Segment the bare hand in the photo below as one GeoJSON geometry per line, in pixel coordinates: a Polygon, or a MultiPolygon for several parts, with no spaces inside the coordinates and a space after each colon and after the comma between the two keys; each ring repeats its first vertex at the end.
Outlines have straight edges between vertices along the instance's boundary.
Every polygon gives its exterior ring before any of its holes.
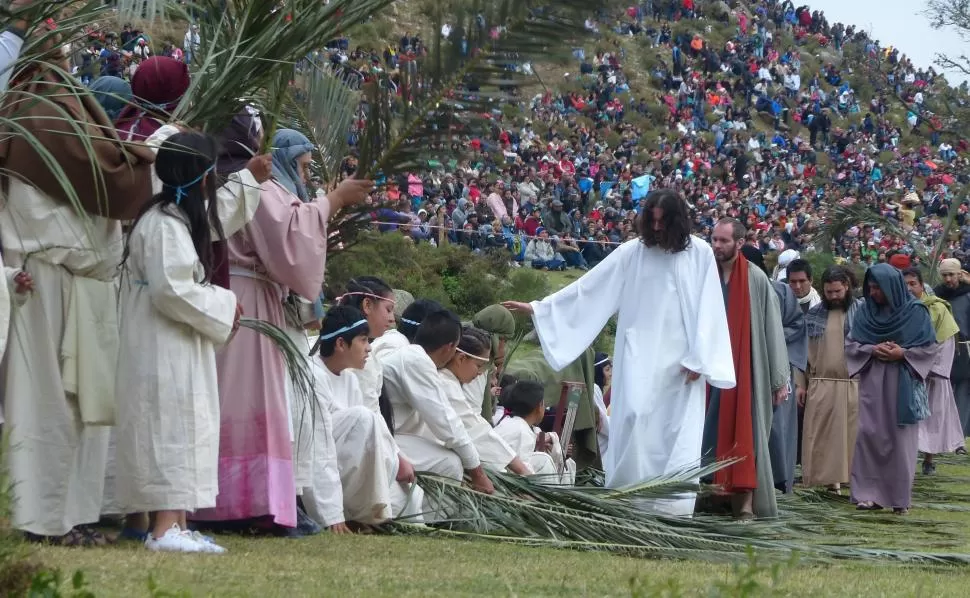
{"type": "Polygon", "coordinates": [[[552,445],[551,440],[547,434],[540,432],[537,436],[536,444],[535,448],[536,452],[547,452],[551,449],[552,445]]]}
{"type": "Polygon", "coordinates": [[[241,303],[237,302],[236,306],[236,310],[233,324],[232,329],[234,333],[238,328],[240,323],[240,319],[243,314],[243,307],[241,303]]]}
{"type": "Polygon", "coordinates": [[[788,398],[789,394],[787,386],[785,386],[773,392],[773,404],[776,406],[780,405],[788,398]]]}
{"type": "Polygon", "coordinates": [[[415,470],[410,462],[401,455],[399,458],[399,466],[396,478],[396,482],[410,484],[415,482],[416,478],[415,470]]]}
{"type": "Polygon", "coordinates": [[[468,472],[471,486],[475,490],[487,494],[493,494],[495,491],[494,487],[491,481],[484,472],[483,468],[480,466],[475,469],[468,472]]]}
{"type": "Polygon", "coordinates": [[[343,181],[327,196],[331,206],[333,213],[342,208],[358,204],[366,200],[368,196],[374,189],[374,184],[371,180],[352,178],[348,178],[343,181]]]}
{"type": "Polygon", "coordinates": [[[534,311],[533,307],[528,303],[513,301],[506,301],[502,302],[502,306],[509,310],[513,312],[518,312],[527,314],[532,315],[534,311]]]}
{"type": "Polygon", "coordinates": [[[685,375],[686,379],[684,384],[689,384],[696,381],[700,378],[700,374],[691,370],[687,368],[682,367],[681,370],[685,375]]]}
{"type": "Polygon", "coordinates": [[[800,388],[796,388],[795,395],[796,393],[796,399],[800,407],[804,407],[806,401],[807,393],[806,389],[798,387],[800,388]]]}
{"type": "Polygon", "coordinates": [[[14,279],[15,287],[15,292],[19,294],[25,294],[34,290],[34,283],[31,275],[25,271],[21,271],[15,275],[14,279]]]}
{"type": "Polygon", "coordinates": [[[264,154],[252,157],[248,162],[246,168],[260,184],[270,179],[272,175],[272,154],[264,154]]]}
{"type": "Polygon", "coordinates": [[[330,533],[337,535],[346,535],[353,534],[352,530],[343,522],[330,526],[328,529],[330,533]]]}

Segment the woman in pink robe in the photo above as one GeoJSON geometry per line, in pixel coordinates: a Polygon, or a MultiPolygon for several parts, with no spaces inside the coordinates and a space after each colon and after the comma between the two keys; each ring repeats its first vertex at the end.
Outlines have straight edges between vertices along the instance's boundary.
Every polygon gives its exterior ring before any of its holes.
{"type": "MultiPolygon", "coordinates": [[[[297,517],[290,425],[291,417],[285,394],[285,367],[280,351],[268,339],[250,330],[242,329],[217,356],[221,414],[219,454],[219,490],[216,507],[197,512],[193,519],[210,521],[257,520],[286,527],[296,527],[297,517]]],[[[285,327],[282,301],[290,290],[305,297],[318,297],[324,280],[327,240],[327,223],[332,205],[325,196],[306,201],[305,174],[312,146],[301,133],[285,129],[277,132],[273,140],[273,178],[261,186],[261,203],[251,223],[228,239],[231,290],[236,294],[246,316],[285,327]]]]}

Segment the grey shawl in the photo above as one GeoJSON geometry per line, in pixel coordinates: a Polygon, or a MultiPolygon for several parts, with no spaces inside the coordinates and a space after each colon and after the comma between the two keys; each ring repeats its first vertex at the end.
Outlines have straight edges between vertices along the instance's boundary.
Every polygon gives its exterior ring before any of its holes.
{"type": "MultiPolygon", "coordinates": [[[[819,338],[824,335],[827,322],[828,310],[823,299],[823,302],[810,309],[806,315],[806,325],[809,338],[819,338]]],[[[850,305],[844,324],[844,336],[848,336],[852,322],[860,304],[863,300],[860,298],[853,301],[850,305]]]]}

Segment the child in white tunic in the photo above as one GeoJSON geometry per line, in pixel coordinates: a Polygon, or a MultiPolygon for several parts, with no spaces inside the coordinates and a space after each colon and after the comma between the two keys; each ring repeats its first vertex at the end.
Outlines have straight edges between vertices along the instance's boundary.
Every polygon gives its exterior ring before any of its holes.
{"type": "Polygon", "coordinates": [[[413,485],[415,478],[413,466],[399,451],[390,432],[381,416],[367,408],[357,378],[350,370],[362,367],[369,353],[369,322],[360,311],[353,307],[340,305],[330,310],[324,320],[318,345],[320,356],[313,361],[317,402],[315,415],[313,470],[311,487],[303,489],[304,504],[310,515],[337,533],[347,533],[346,521],[367,525],[382,523],[394,517],[406,516],[419,522],[423,499],[420,489],[413,485]]]}
{"type": "Polygon", "coordinates": [[[594,364],[594,403],[598,412],[597,429],[597,437],[601,460],[605,463],[609,439],[609,418],[608,409],[604,399],[604,393],[611,383],[612,373],[612,363],[610,357],[604,353],[596,353],[594,364]]]}
{"type": "Polygon", "coordinates": [[[154,170],[164,186],[135,222],[127,242],[121,293],[121,341],[116,381],[117,395],[127,397],[118,403],[117,430],[118,501],[129,512],[154,512],[155,525],[145,544],[149,550],[221,553],[225,550],[199,534],[186,531],[186,512],[215,506],[218,491],[219,401],[215,356],[216,347],[226,343],[237,326],[241,312],[233,292],[208,283],[213,265],[211,228],[221,235],[216,202],[205,202],[216,195],[216,178],[213,174],[218,146],[212,138],[198,133],[179,133],[166,140],[158,153],[154,170]]]}
{"type": "Polygon", "coordinates": [[[489,364],[491,352],[491,339],[487,332],[466,325],[463,330],[455,355],[444,369],[438,371],[443,380],[443,386],[449,400],[465,427],[479,453],[483,466],[491,471],[503,471],[507,470],[520,475],[531,475],[535,473],[481,415],[481,403],[474,403],[474,398],[481,398],[482,392],[466,393],[463,387],[480,377],[489,364]]]}
{"type": "Polygon", "coordinates": [[[554,433],[543,433],[536,426],[545,417],[544,388],[542,384],[531,381],[519,381],[503,391],[500,403],[505,412],[494,429],[516,452],[518,456],[534,470],[539,483],[550,485],[573,485],[575,481],[575,462],[564,455],[558,436],[554,433]]]}
{"type": "MultiPolygon", "coordinates": [[[[393,289],[379,278],[370,276],[361,276],[348,281],[345,292],[337,301],[339,305],[353,307],[361,311],[367,321],[371,339],[379,339],[395,324],[394,312],[395,302],[393,289]]],[[[378,355],[371,351],[363,367],[351,370],[358,380],[364,399],[364,406],[376,413],[381,414],[380,398],[383,382],[382,370],[378,355]]]]}

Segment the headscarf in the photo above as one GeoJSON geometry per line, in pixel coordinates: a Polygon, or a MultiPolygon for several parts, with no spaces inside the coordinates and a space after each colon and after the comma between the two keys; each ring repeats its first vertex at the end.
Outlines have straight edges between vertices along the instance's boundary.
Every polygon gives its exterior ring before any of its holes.
{"type": "Polygon", "coordinates": [[[928,308],[933,326],[936,333],[936,339],[938,343],[942,343],[956,335],[961,331],[952,313],[950,304],[946,301],[936,296],[924,293],[921,300],[928,308]]]}
{"type": "Polygon", "coordinates": [[[133,96],[137,106],[131,105],[122,110],[116,125],[121,136],[130,140],[143,141],[152,135],[169,117],[169,113],[176,108],[190,85],[188,66],[182,62],[166,56],[156,56],[148,59],[141,63],[132,79],[131,87],[133,96]]]}
{"type": "Polygon", "coordinates": [[[793,291],[787,283],[776,281],[772,283],[779,299],[782,322],[784,329],[790,364],[801,371],[806,371],[807,365],[808,339],[805,316],[793,291]]]}
{"type": "Polygon", "coordinates": [[[787,266],[793,261],[800,258],[800,253],[797,251],[792,249],[788,249],[779,254],[778,263],[775,273],[776,274],[775,279],[781,281],[785,281],[787,278],[787,266]]]}
{"type": "Polygon", "coordinates": [[[273,178],[281,185],[299,198],[303,202],[309,201],[309,195],[306,187],[298,173],[297,164],[297,158],[312,151],[314,147],[307,137],[297,131],[290,129],[279,129],[273,137],[272,164],[273,178]]]}
{"type": "Polygon", "coordinates": [[[221,148],[217,163],[217,173],[221,176],[225,177],[232,173],[245,169],[250,159],[259,153],[261,132],[261,121],[256,110],[247,106],[238,113],[229,124],[218,136],[221,148]]]}
{"type": "Polygon", "coordinates": [[[961,262],[955,258],[948,258],[941,261],[939,268],[940,274],[959,274],[963,269],[961,262]]]}
{"type": "Polygon", "coordinates": [[[117,120],[121,112],[132,100],[132,90],[129,83],[120,78],[111,76],[101,76],[91,84],[90,90],[111,121],[117,120]]]}
{"type": "Polygon", "coordinates": [[[405,290],[395,289],[393,290],[394,302],[394,313],[397,320],[400,320],[403,316],[404,312],[415,300],[412,294],[405,290]]]}
{"type": "Polygon", "coordinates": [[[763,255],[760,250],[753,246],[746,244],[741,246],[741,252],[748,261],[757,266],[767,275],[768,274],[763,255]]]}
{"type": "Polygon", "coordinates": [[[501,305],[496,304],[487,307],[480,311],[473,317],[472,322],[474,326],[491,334],[495,334],[500,336],[509,337],[515,334],[516,326],[515,320],[512,314],[508,309],[501,305]]]}
{"type": "MultiPolygon", "coordinates": [[[[861,344],[874,345],[888,341],[893,341],[905,349],[924,346],[937,342],[928,307],[918,300],[908,291],[902,273],[889,264],[876,264],[868,270],[863,281],[864,303],[859,307],[852,324],[850,337],[861,344]],[[875,282],[886,297],[887,305],[880,306],[871,298],[869,287],[871,281],[875,282]]],[[[913,425],[929,416],[929,410],[925,387],[909,367],[899,367],[897,387],[897,425],[913,425]]]]}

